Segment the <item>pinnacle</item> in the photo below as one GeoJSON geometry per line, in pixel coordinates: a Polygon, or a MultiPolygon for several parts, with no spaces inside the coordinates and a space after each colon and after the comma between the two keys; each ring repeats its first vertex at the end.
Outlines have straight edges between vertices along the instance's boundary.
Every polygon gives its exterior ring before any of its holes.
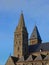
{"type": "Polygon", "coordinates": [[[25,25],[23,13],[21,13],[19,22],[18,27],[25,27],[25,25]]]}

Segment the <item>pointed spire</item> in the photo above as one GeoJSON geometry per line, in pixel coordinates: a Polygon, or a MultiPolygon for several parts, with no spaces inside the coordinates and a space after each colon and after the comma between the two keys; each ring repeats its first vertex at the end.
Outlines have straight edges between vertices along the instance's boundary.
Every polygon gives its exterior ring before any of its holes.
{"type": "Polygon", "coordinates": [[[37,39],[41,40],[41,39],[37,26],[35,25],[34,29],[31,35],[30,39],[37,39]]]}
{"type": "Polygon", "coordinates": [[[18,27],[25,27],[25,25],[23,13],[21,13],[19,22],[18,27]]]}

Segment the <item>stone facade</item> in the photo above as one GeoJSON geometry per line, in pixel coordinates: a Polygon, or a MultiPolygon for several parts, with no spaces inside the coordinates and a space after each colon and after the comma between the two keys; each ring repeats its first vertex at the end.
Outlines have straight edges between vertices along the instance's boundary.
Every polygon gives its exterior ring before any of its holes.
{"type": "Polygon", "coordinates": [[[49,65],[49,42],[47,43],[45,43],[43,44],[39,33],[38,30],[37,26],[35,26],[33,31],[30,37],[29,42],[30,40],[30,45],[28,45],[28,34],[27,29],[25,25],[23,13],[22,12],[20,18],[19,23],[14,33],[14,55],[9,57],[5,65],[49,65]]]}
{"type": "Polygon", "coordinates": [[[23,56],[27,55],[28,53],[28,33],[26,28],[24,22],[23,14],[21,14],[20,21],[20,23],[19,23],[17,28],[14,34],[14,56],[21,58],[23,56]],[[20,26],[20,24],[21,24],[21,25],[20,26]]]}

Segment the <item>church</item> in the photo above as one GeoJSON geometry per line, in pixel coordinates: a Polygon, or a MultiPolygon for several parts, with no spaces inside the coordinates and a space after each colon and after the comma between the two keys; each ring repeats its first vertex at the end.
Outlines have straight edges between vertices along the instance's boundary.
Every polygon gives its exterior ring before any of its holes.
{"type": "Polygon", "coordinates": [[[21,13],[20,18],[18,25],[15,30],[14,35],[14,51],[13,56],[10,56],[7,60],[5,64],[6,65],[49,65],[49,42],[43,43],[42,44],[42,40],[37,27],[35,24],[35,26],[29,40],[28,39],[28,34],[27,29],[25,25],[24,17],[23,13],[21,13]],[[28,43],[28,41],[29,41],[29,42],[28,43]],[[29,46],[29,44],[30,44],[30,45],[29,46]]]}

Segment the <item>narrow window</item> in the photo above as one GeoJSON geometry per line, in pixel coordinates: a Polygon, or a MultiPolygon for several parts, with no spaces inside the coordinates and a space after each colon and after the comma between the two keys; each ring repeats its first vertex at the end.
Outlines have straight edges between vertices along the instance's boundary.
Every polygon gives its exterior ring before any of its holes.
{"type": "Polygon", "coordinates": [[[19,48],[18,46],[18,50],[19,52],[19,48]]]}
{"type": "Polygon", "coordinates": [[[19,45],[21,45],[21,41],[19,41],[19,45]]]}

